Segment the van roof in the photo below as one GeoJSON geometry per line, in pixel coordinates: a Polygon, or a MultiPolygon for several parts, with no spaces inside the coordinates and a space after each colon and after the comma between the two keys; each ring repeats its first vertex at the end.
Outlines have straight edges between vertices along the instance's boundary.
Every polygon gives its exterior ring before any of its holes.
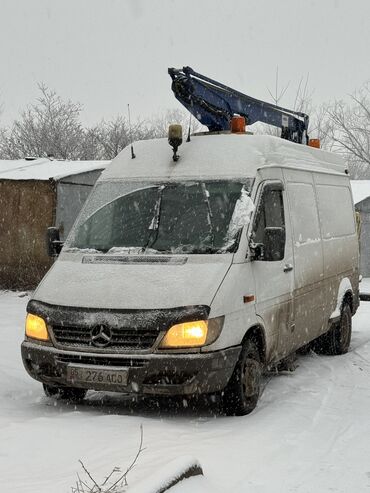
{"type": "Polygon", "coordinates": [[[131,151],[128,146],[117,156],[101,175],[100,180],[131,179],[161,179],[172,180],[198,178],[211,179],[255,176],[257,169],[268,164],[296,167],[302,167],[344,173],[346,165],[340,156],[301,144],[297,144],[277,137],[269,136],[241,134],[223,134],[213,135],[193,136],[190,142],[184,142],[178,150],[180,158],[176,163],[172,159],[172,151],[166,138],[134,142],[135,159],[131,159],[131,151]]]}

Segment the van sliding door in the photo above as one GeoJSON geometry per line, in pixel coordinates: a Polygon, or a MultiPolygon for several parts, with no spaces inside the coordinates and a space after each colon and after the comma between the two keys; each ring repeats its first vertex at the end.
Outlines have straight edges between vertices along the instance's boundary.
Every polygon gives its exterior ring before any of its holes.
{"type": "Polygon", "coordinates": [[[323,253],[321,236],[314,183],[312,173],[303,171],[284,169],[291,222],[292,226],[293,242],[294,270],[294,311],[296,342],[297,347],[304,345],[320,334],[325,321],[323,253]]]}

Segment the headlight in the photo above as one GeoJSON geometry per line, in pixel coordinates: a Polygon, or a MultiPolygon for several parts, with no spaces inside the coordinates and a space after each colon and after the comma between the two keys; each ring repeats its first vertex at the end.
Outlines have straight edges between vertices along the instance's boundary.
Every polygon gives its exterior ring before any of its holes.
{"type": "Polygon", "coordinates": [[[161,342],[159,348],[186,348],[199,347],[213,343],[218,337],[221,331],[225,317],[219,317],[214,319],[186,322],[174,325],[168,330],[161,342]]]}
{"type": "Polygon", "coordinates": [[[50,339],[49,337],[45,321],[41,317],[29,313],[27,314],[25,330],[26,336],[32,338],[45,341],[50,339]]]}

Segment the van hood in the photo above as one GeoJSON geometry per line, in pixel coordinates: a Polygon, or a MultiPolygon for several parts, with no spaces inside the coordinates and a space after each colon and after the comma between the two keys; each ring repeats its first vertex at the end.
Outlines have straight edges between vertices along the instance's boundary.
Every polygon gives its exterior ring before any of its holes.
{"type": "Polygon", "coordinates": [[[232,254],[177,256],[136,256],[86,255],[78,253],[67,253],[58,259],[42,281],[34,294],[33,299],[50,304],[63,306],[110,309],[162,309],[193,305],[210,305],[215,294],[232,262],[232,254]]]}

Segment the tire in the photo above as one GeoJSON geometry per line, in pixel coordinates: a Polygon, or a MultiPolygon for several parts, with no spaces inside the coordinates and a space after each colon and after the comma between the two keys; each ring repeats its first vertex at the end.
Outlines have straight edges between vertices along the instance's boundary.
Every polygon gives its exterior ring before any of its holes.
{"type": "Polygon", "coordinates": [[[253,339],[249,337],[245,342],[237,364],[230,380],[223,392],[222,399],[223,409],[226,415],[233,416],[240,416],[249,414],[255,409],[260,395],[263,367],[257,342],[253,339]]]}
{"type": "Polygon", "coordinates": [[[83,400],[85,398],[87,391],[86,389],[75,388],[71,387],[60,387],[54,386],[47,384],[43,384],[44,393],[48,397],[53,397],[58,399],[76,402],[83,400]]]}
{"type": "Polygon", "coordinates": [[[341,313],[339,322],[332,326],[329,331],[321,336],[313,342],[313,350],[319,354],[332,355],[339,355],[347,353],[350,345],[352,330],[352,313],[350,305],[348,303],[344,302],[341,309],[341,313]]]}
{"type": "Polygon", "coordinates": [[[344,303],[341,310],[341,315],[338,324],[332,327],[328,333],[327,344],[327,349],[326,354],[333,355],[339,355],[347,353],[350,345],[352,332],[352,313],[350,305],[348,303],[344,303]]]}

